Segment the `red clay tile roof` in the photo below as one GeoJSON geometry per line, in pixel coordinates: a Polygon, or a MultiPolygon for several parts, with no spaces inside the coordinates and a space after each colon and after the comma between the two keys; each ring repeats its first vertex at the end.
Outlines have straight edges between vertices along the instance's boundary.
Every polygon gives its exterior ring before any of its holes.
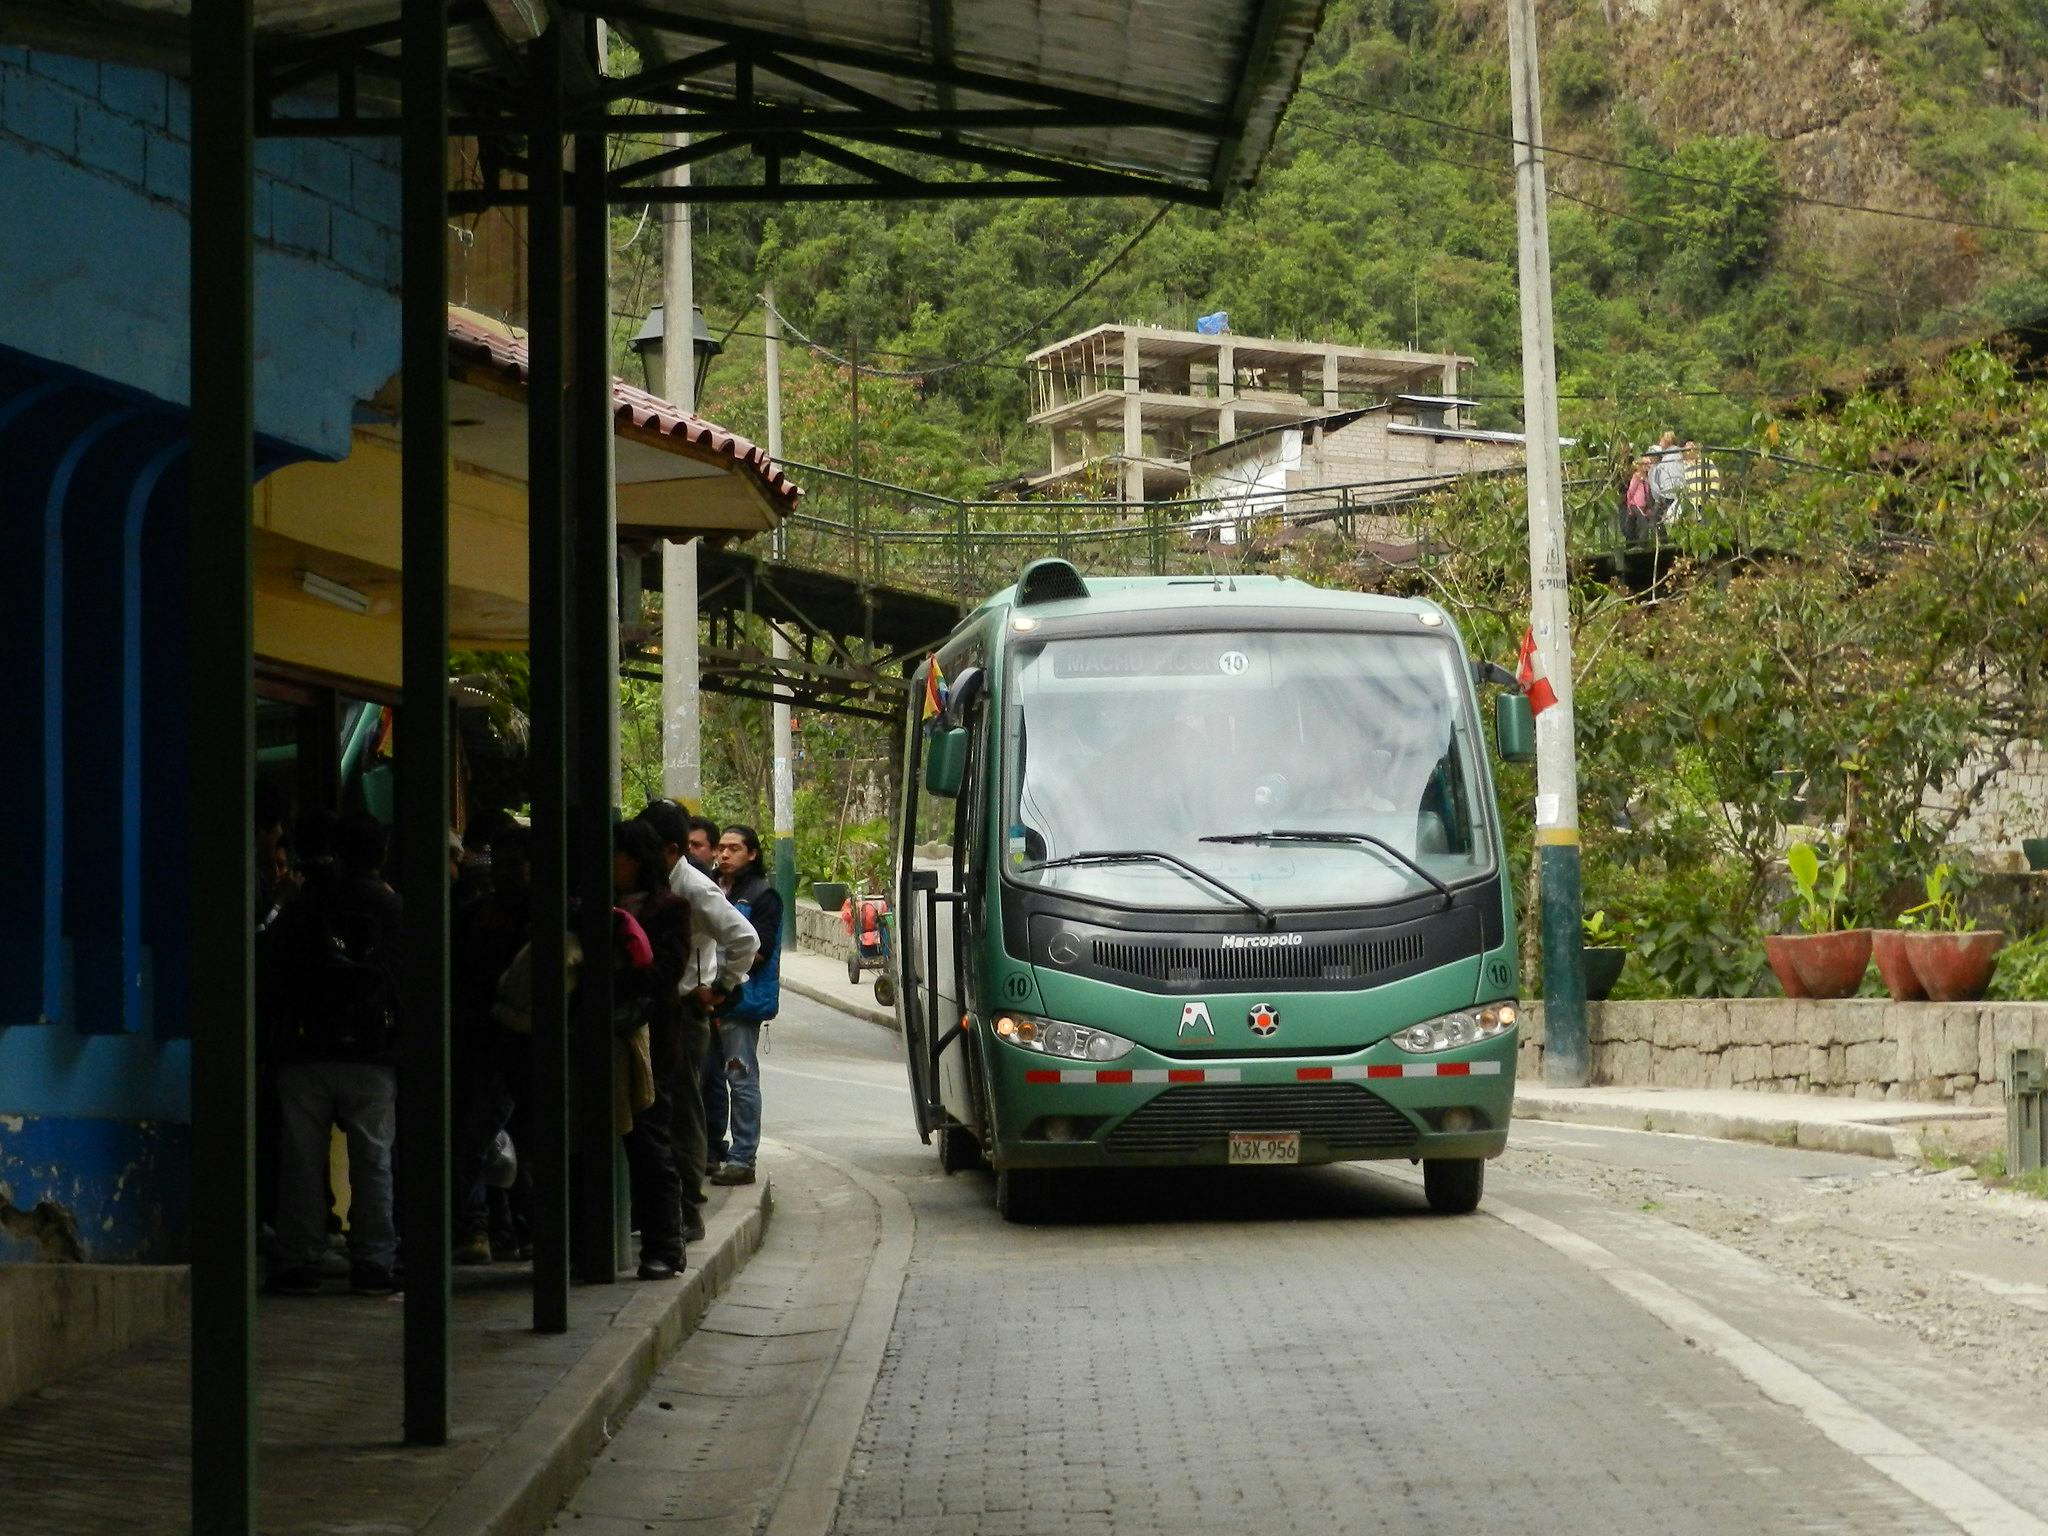
{"type": "MultiPolygon", "coordinates": [[[[781,516],[794,512],[802,491],[764,449],[722,427],[689,413],[616,377],[612,380],[614,423],[676,439],[701,452],[729,461],[735,470],[753,475],[781,516]]],[[[451,358],[490,369],[523,386],[529,383],[527,343],[451,311],[448,324],[451,358]]]]}

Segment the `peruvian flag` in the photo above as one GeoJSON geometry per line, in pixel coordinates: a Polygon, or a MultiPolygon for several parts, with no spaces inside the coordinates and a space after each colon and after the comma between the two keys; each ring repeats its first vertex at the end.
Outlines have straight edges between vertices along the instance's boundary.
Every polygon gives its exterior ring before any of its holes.
{"type": "Polygon", "coordinates": [[[1521,643],[1517,673],[1517,679],[1531,703],[1532,715],[1538,715],[1557,702],[1556,692],[1545,673],[1542,657],[1536,646],[1532,628],[1525,628],[1525,633],[1521,643]]]}

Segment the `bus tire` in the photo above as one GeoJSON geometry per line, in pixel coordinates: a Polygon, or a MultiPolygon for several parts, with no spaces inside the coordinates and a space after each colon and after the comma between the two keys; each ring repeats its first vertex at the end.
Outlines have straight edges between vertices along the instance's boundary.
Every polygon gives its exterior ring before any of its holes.
{"type": "Polygon", "coordinates": [[[1471,1212],[1479,1205],[1483,1190],[1485,1164],[1483,1159],[1438,1159],[1424,1158],[1423,1165],[1425,1195],[1431,1209],[1440,1214],[1462,1214],[1471,1212]]]}
{"type": "Polygon", "coordinates": [[[973,1170],[982,1166],[980,1144],[971,1130],[960,1126],[944,1126],[938,1132],[938,1156],[942,1171],[949,1175],[957,1172],[973,1170]]]}
{"type": "Polygon", "coordinates": [[[1050,1177],[1044,1170],[1028,1169],[1001,1169],[996,1174],[996,1206],[999,1214],[1008,1222],[1019,1224],[1040,1224],[1049,1219],[1049,1189],[1050,1177]]]}

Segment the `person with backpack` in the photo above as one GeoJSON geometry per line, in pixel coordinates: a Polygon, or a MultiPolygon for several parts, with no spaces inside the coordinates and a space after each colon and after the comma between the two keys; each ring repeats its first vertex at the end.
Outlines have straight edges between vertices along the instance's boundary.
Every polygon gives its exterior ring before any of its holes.
{"type": "MultiPolygon", "coordinates": [[[[769,878],[756,829],[736,823],[725,828],[719,841],[719,859],[727,898],[746,919],[759,937],[760,949],[739,992],[719,1013],[717,1043],[723,1084],[729,1096],[730,1151],[708,1178],[716,1185],[753,1184],[763,1109],[758,1054],[761,1028],[778,1013],[782,904],[769,878]]],[[[723,1130],[722,1118],[714,1114],[712,1130],[723,1130]]]]}
{"type": "MultiPolygon", "coordinates": [[[[494,1015],[501,979],[529,940],[531,927],[530,832],[506,817],[489,843],[491,887],[453,912],[451,930],[452,1155],[455,1238],[452,1259],[459,1264],[483,1264],[518,1253],[524,1244],[509,1197],[496,1211],[486,1176],[499,1147],[499,1137],[530,1102],[531,1038],[506,1028],[494,1015]]],[[[523,1124],[512,1144],[527,1138],[523,1124]]]]}
{"type": "Polygon", "coordinates": [[[670,891],[660,838],[649,823],[638,819],[617,823],[614,832],[614,885],[617,907],[635,921],[648,946],[645,965],[615,962],[613,986],[615,1034],[647,1026],[653,1101],[635,1110],[626,1142],[633,1208],[641,1236],[640,1279],[675,1279],[684,1267],[685,1228],[681,1184],[674,1147],[675,1089],[679,1080],[688,1080],[679,1021],[681,979],[690,957],[690,908],[670,891]]]}
{"type": "Polygon", "coordinates": [[[269,1289],[282,1295],[312,1295],[323,1290],[330,1126],[339,1123],[347,1139],[350,1192],[349,1222],[350,1291],[363,1295],[393,1295],[400,1287],[393,1187],[403,916],[401,899],[380,876],[386,850],[386,830],[370,816],[343,817],[334,834],[334,869],[325,879],[310,882],[276,924],[281,1008],[277,1088],[281,1119],[276,1232],[269,1289]]]}

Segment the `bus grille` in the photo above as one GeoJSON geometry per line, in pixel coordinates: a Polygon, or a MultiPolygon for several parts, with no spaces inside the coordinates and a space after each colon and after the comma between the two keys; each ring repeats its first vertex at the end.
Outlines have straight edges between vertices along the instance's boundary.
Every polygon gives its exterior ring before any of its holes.
{"type": "Polygon", "coordinates": [[[1228,948],[1094,939],[1093,960],[1101,968],[1160,982],[1199,982],[1360,980],[1423,959],[1425,937],[1416,931],[1378,940],[1267,947],[1228,948]]]}
{"type": "Polygon", "coordinates": [[[1332,1150],[1378,1151],[1409,1147],[1417,1138],[1416,1126],[1384,1099],[1357,1084],[1189,1085],[1165,1090],[1128,1116],[1107,1138],[1106,1147],[1114,1153],[1187,1155],[1220,1154],[1232,1131],[1299,1131],[1304,1139],[1332,1150]]]}

